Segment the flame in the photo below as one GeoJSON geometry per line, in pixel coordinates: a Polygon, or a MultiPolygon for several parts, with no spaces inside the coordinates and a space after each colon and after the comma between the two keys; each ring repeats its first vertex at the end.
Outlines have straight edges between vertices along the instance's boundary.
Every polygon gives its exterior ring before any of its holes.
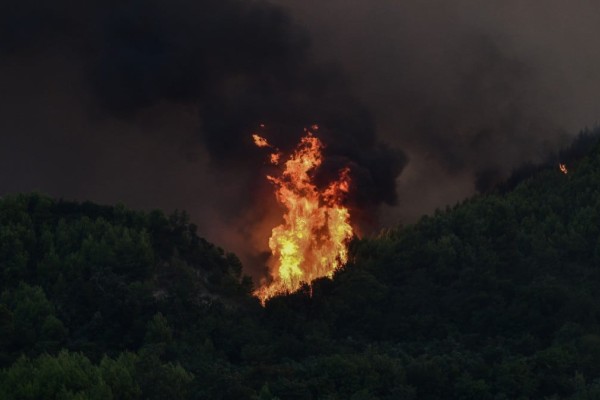
{"type": "Polygon", "coordinates": [[[270,156],[270,162],[275,165],[278,165],[281,157],[281,153],[272,153],[270,156]]]}
{"type": "MultiPolygon", "coordinates": [[[[291,292],[299,289],[302,284],[321,277],[331,277],[336,270],[348,260],[347,245],[353,234],[350,219],[349,209],[342,204],[350,188],[350,171],[347,167],[340,171],[338,179],[332,182],[324,190],[320,190],[313,182],[315,170],[322,164],[323,143],[307,129],[305,134],[295,151],[285,163],[283,172],[278,177],[266,176],[275,186],[276,200],[285,207],[284,222],[273,229],[269,242],[274,261],[272,268],[273,282],[259,288],[255,293],[263,303],[268,299],[278,294],[291,292]]],[[[263,141],[254,141],[259,145],[263,141]]],[[[276,153],[278,162],[280,153],[276,153]]]]}
{"type": "MultiPolygon", "coordinates": [[[[268,147],[274,150],[274,152],[270,154],[270,158],[269,159],[272,164],[278,165],[282,154],[278,149],[270,144],[267,139],[255,133],[252,135],[254,142],[257,147],[263,148],[268,147]]],[[[261,128],[265,126],[261,124],[261,128]]]]}
{"type": "Polygon", "coordinates": [[[565,164],[559,163],[559,167],[560,171],[566,175],[567,173],[568,175],[568,170],[565,164]]]}
{"type": "Polygon", "coordinates": [[[253,134],[252,137],[256,146],[261,147],[271,147],[267,140],[257,134],[253,134]]]}

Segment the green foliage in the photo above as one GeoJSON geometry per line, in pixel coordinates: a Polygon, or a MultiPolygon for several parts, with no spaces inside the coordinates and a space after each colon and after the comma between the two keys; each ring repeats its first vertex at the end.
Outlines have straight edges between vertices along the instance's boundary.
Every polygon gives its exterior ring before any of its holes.
{"type": "Polygon", "coordinates": [[[17,353],[19,349],[29,349],[29,353],[35,354],[44,351],[58,351],[66,339],[69,331],[55,315],[55,307],[47,298],[42,288],[38,286],[33,287],[21,282],[16,289],[11,291],[6,290],[0,296],[0,329],[2,333],[2,339],[0,346],[4,353],[4,358],[9,358],[8,355],[17,353]]]}
{"type": "Polygon", "coordinates": [[[0,392],[4,393],[6,400],[19,399],[43,399],[56,400],[71,399],[110,400],[114,398],[111,389],[102,378],[100,371],[83,354],[71,353],[62,350],[56,357],[43,355],[33,360],[25,357],[20,358],[7,370],[3,371],[0,377],[0,392]]]}
{"type": "Polygon", "coordinates": [[[115,399],[124,400],[133,400],[141,398],[142,391],[137,380],[137,376],[136,365],[138,361],[136,355],[127,352],[120,354],[118,358],[114,360],[106,356],[103,357],[99,365],[100,374],[102,379],[110,388],[115,399]]]}
{"type": "Polygon", "coordinates": [[[600,224],[600,149],[596,148],[586,157],[576,158],[587,139],[574,146],[568,159],[569,175],[563,175],[554,167],[508,183],[514,188],[476,197],[411,225],[382,232],[379,236],[351,242],[349,263],[331,279],[321,279],[295,293],[271,299],[263,309],[251,295],[252,281],[243,275],[240,259],[200,238],[186,213],[134,212],[122,206],[112,207],[57,201],[35,194],[0,198],[0,392],[6,399],[404,399],[451,400],[600,399],[600,224]]]}
{"type": "Polygon", "coordinates": [[[187,392],[193,376],[178,364],[162,363],[155,357],[144,354],[140,356],[132,353],[122,353],[115,359],[104,356],[99,364],[93,364],[87,357],[80,353],[72,353],[63,350],[55,356],[44,354],[34,359],[22,356],[9,368],[0,373],[0,393],[5,393],[5,400],[46,399],[132,400],[139,399],[187,399],[187,392]]]}

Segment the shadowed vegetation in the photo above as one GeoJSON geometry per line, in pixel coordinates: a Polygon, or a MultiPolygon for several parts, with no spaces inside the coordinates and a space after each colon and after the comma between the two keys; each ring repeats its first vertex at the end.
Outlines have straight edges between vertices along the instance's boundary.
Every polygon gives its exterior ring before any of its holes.
{"type": "Polygon", "coordinates": [[[36,194],[5,197],[0,202],[0,389],[6,399],[473,399],[600,399],[600,148],[585,137],[588,152],[568,156],[569,175],[563,175],[555,164],[519,179],[512,189],[478,196],[407,226],[386,231],[378,236],[352,242],[350,262],[331,279],[322,279],[298,292],[270,300],[264,309],[251,295],[252,281],[243,275],[239,259],[200,238],[184,213],[134,212],[120,206],[110,207],[53,200],[36,194]]]}

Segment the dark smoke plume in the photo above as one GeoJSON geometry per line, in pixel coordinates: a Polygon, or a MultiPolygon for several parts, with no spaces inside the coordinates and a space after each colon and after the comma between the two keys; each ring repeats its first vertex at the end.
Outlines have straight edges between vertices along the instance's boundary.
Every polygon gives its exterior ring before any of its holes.
{"type": "Polygon", "coordinates": [[[354,189],[350,203],[361,224],[377,227],[413,221],[423,213],[497,186],[525,161],[537,165],[565,142],[565,134],[594,124],[600,114],[600,56],[595,38],[600,37],[600,2],[547,0],[543,8],[535,1],[409,0],[331,0],[319,3],[302,0],[275,0],[73,1],[40,2],[24,0],[0,2],[0,172],[1,193],[38,189],[53,195],[111,203],[122,201],[133,207],[186,208],[207,238],[262,264],[267,236],[280,217],[264,174],[270,172],[264,152],[254,147],[249,135],[263,122],[268,140],[285,151],[293,149],[305,127],[317,122],[327,149],[319,179],[324,183],[345,164],[352,168],[354,189]]]}
{"type": "MultiPolygon", "coordinates": [[[[85,153],[93,150],[80,148],[91,141],[102,144],[103,151],[108,152],[120,146],[138,147],[142,153],[152,143],[170,140],[182,147],[202,146],[210,161],[203,173],[218,176],[210,183],[231,187],[222,194],[210,187],[203,188],[205,196],[228,197],[216,202],[213,211],[203,210],[196,218],[204,219],[204,229],[223,214],[241,235],[252,235],[259,218],[266,216],[263,188],[262,153],[251,144],[250,135],[261,123],[267,124],[269,139],[285,150],[291,150],[302,135],[305,126],[318,122],[324,129],[320,135],[327,146],[328,162],[320,174],[327,176],[338,172],[333,168],[350,164],[355,177],[352,204],[371,215],[382,202],[392,205],[396,202],[395,180],[406,163],[404,154],[381,143],[376,138],[374,121],[366,106],[351,94],[340,70],[311,60],[307,33],[292,23],[290,16],[280,8],[266,2],[237,0],[107,1],[72,2],[64,0],[48,3],[26,0],[3,3],[0,7],[0,51],[5,65],[34,60],[30,71],[11,70],[17,81],[28,81],[30,73],[42,75],[44,84],[51,82],[70,98],[61,106],[69,108],[69,101],[83,103],[62,111],[89,131],[64,133],[71,121],[54,121],[53,129],[42,129],[30,135],[38,141],[60,141],[63,145],[44,149],[61,153],[85,153]],[[189,125],[169,127],[181,112],[196,113],[196,120],[188,115],[189,125]],[[189,135],[189,126],[194,126],[199,142],[189,135]],[[89,138],[80,142],[79,135],[89,138]]],[[[76,177],[71,174],[67,192],[58,191],[61,196],[85,196],[72,187],[91,185],[97,177],[84,173],[76,177]]],[[[96,174],[104,175],[116,158],[104,157],[90,167],[96,174]]],[[[138,191],[142,193],[152,180],[152,172],[138,172],[138,191]]],[[[200,149],[182,151],[191,159],[202,157],[200,149]]],[[[119,188],[117,183],[103,187],[119,199],[119,188]]],[[[186,185],[194,185],[196,176],[187,176],[186,185]]],[[[158,176],[173,166],[162,165],[158,176]]],[[[52,90],[40,86],[40,92],[52,90]]],[[[164,193],[176,198],[178,193],[164,193]]],[[[72,164],[73,169],[86,168],[72,164]]]]}
{"type": "MultiPolygon", "coordinates": [[[[293,26],[288,15],[278,8],[265,2],[236,0],[116,1],[95,1],[79,4],[66,1],[43,5],[28,0],[5,5],[0,16],[4,40],[1,45],[6,54],[53,48],[67,52],[83,65],[85,77],[98,104],[111,115],[126,118],[165,102],[196,106],[200,114],[203,139],[213,161],[221,165],[255,162],[247,137],[261,122],[281,126],[279,141],[290,146],[302,132],[302,127],[317,121],[330,128],[332,134],[324,140],[334,143],[343,139],[343,152],[361,169],[371,169],[373,161],[381,151],[374,135],[375,130],[368,112],[347,90],[339,72],[314,65],[307,54],[308,42],[306,35],[293,26]]],[[[394,203],[393,187],[403,153],[388,151],[378,162],[377,168],[386,172],[385,181],[371,173],[369,185],[377,184],[385,187],[375,192],[375,202],[394,203]],[[378,192],[388,192],[382,198],[378,192]]]]}
{"type": "Polygon", "coordinates": [[[526,162],[537,164],[567,141],[564,137],[596,122],[600,113],[600,106],[596,99],[600,86],[600,54],[598,50],[600,3],[581,0],[566,3],[559,0],[547,0],[542,7],[539,2],[518,0],[488,1],[457,0],[449,2],[442,0],[381,0],[374,2],[362,0],[330,0],[319,6],[302,0],[277,0],[281,4],[289,7],[297,18],[308,26],[315,40],[314,52],[323,60],[333,60],[342,63],[358,94],[373,111],[380,137],[405,149],[411,161],[398,180],[399,206],[388,210],[388,219],[413,221],[424,213],[462,199],[491,182],[499,182],[508,177],[513,169],[526,162]]]}

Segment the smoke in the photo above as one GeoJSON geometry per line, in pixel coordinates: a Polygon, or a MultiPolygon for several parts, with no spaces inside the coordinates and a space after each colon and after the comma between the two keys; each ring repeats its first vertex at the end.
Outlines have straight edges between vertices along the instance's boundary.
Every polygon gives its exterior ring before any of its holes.
{"type": "Polygon", "coordinates": [[[544,2],[510,0],[504,1],[381,0],[374,2],[359,0],[331,0],[320,6],[298,0],[278,0],[309,28],[315,40],[314,52],[318,58],[342,63],[358,94],[373,111],[380,136],[386,141],[401,146],[408,154],[410,162],[398,181],[399,207],[387,209],[388,219],[411,221],[424,213],[462,199],[476,190],[475,183],[482,190],[486,182],[504,179],[523,162],[539,162],[565,142],[565,136],[595,123],[600,115],[600,104],[594,99],[600,88],[600,54],[597,50],[597,39],[600,34],[600,3],[581,0],[567,3],[556,0],[544,2]]]}
{"type": "MultiPolygon", "coordinates": [[[[50,4],[27,1],[5,2],[0,6],[1,35],[0,61],[5,73],[2,101],[4,108],[4,129],[14,138],[28,136],[20,144],[28,162],[10,156],[16,144],[4,143],[6,160],[22,167],[16,174],[4,177],[4,191],[32,187],[63,196],[111,201],[122,199],[132,205],[188,207],[205,234],[245,254],[247,260],[256,249],[265,247],[268,234],[261,221],[275,219],[271,190],[266,186],[260,153],[250,142],[250,134],[262,123],[268,124],[269,139],[286,151],[292,148],[308,124],[318,123],[325,127],[322,135],[332,164],[350,164],[355,172],[353,203],[370,216],[381,203],[396,203],[395,180],[405,164],[405,154],[378,141],[370,110],[350,92],[340,69],[315,62],[309,54],[309,37],[281,8],[262,1],[222,0],[131,1],[54,2],[50,4]],[[258,246],[257,235],[265,241],[258,246]]],[[[334,170],[323,168],[323,176],[334,170]]]]}
{"type": "Polygon", "coordinates": [[[266,124],[263,134],[276,146],[287,152],[295,146],[305,126],[319,123],[319,135],[327,146],[319,180],[326,183],[343,165],[351,166],[354,187],[350,204],[359,224],[366,230],[408,221],[493,184],[523,162],[536,162],[564,141],[564,134],[595,123],[600,107],[595,98],[600,88],[600,58],[594,38],[600,37],[599,5],[586,1],[533,3],[514,0],[482,2],[464,0],[454,1],[331,0],[327,2],[224,0],[41,2],[25,0],[0,3],[0,185],[2,192],[40,190],[53,195],[111,203],[121,201],[134,207],[187,208],[204,236],[240,254],[247,264],[263,265],[267,237],[280,216],[265,174],[269,172],[262,152],[253,146],[250,134],[262,123],[266,124]]]}

